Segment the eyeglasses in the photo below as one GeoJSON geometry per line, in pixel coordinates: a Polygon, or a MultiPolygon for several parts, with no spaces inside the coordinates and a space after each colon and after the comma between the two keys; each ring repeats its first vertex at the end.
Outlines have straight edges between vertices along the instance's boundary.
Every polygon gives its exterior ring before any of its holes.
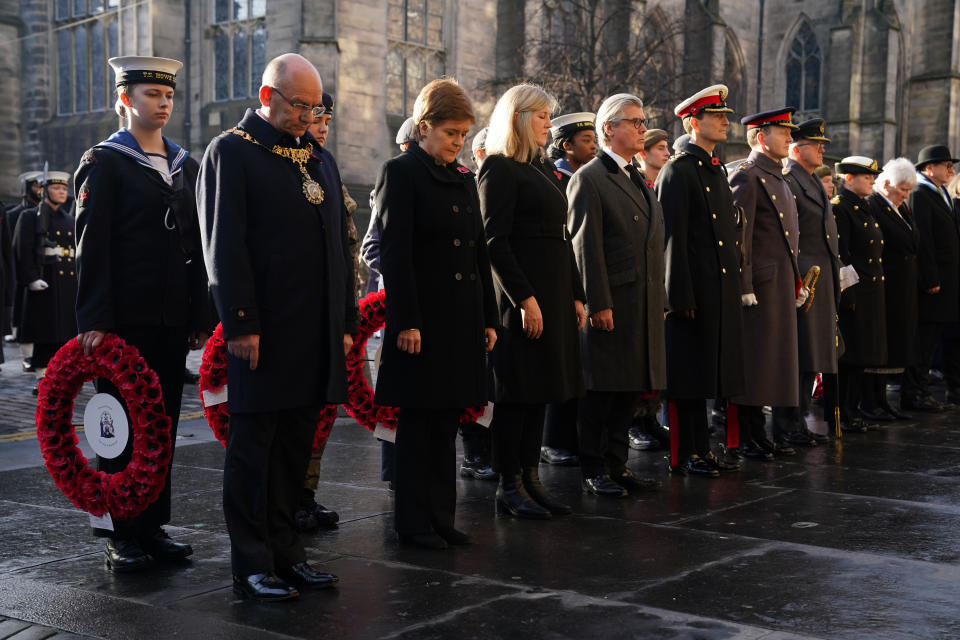
{"type": "Polygon", "coordinates": [[[635,128],[639,130],[640,128],[644,126],[647,120],[644,118],[621,118],[616,122],[629,122],[633,124],[635,128]]]}
{"type": "Polygon", "coordinates": [[[299,110],[310,112],[314,118],[318,118],[326,112],[326,108],[321,105],[315,106],[311,106],[301,103],[295,103],[290,100],[278,89],[274,87],[270,87],[272,91],[279,95],[280,97],[292,107],[299,110]]]}
{"type": "Polygon", "coordinates": [[[825,150],[825,144],[820,142],[805,142],[801,143],[799,142],[794,144],[796,145],[794,146],[799,147],[812,146],[816,148],[820,148],[825,150]]]}

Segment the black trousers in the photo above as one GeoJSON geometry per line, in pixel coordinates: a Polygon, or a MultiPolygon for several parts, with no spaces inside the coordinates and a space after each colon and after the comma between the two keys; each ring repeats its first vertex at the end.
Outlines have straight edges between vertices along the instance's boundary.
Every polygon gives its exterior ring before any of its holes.
{"type": "Polygon", "coordinates": [[[710,449],[709,434],[706,409],[706,399],[677,399],[668,401],[668,415],[671,445],[671,466],[676,467],[692,455],[704,456],[710,449]]]}
{"type": "MultiPolygon", "coordinates": [[[[772,435],[776,439],[786,432],[806,429],[805,417],[809,410],[813,387],[816,377],[816,372],[801,372],[799,379],[799,407],[773,407],[772,435]]],[[[821,402],[823,409],[824,421],[833,424],[835,409],[838,405],[837,374],[822,374],[822,393],[821,402]]]]}
{"type": "MultiPolygon", "coordinates": [[[[936,351],[945,333],[945,325],[941,323],[920,322],[918,329],[916,345],[918,360],[917,364],[905,369],[901,382],[901,400],[916,401],[930,394],[928,373],[936,351]]],[[[944,369],[950,369],[948,363],[951,359],[948,355],[951,350],[946,348],[943,353],[944,369]]]]}
{"type": "Polygon", "coordinates": [[[456,500],[456,452],[455,443],[461,409],[423,409],[401,408],[399,412],[395,448],[395,530],[402,535],[429,533],[437,529],[453,528],[454,523],[456,500]]]}
{"type": "Polygon", "coordinates": [[[462,440],[464,456],[465,458],[474,459],[478,458],[489,462],[492,448],[492,440],[491,429],[480,425],[474,422],[464,422],[459,424],[459,432],[462,440]]]}
{"type": "Polygon", "coordinates": [[[949,323],[943,328],[941,348],[942,370],[948,390],[951,394],[960,394],[960,323],[949,323]]]}
{"type": "Polygon", "coordinates": [[[497,403],[494,408],[491,429],[493,452],[492,462],[494,470],[505,476],[516,476],[521,474],[523,468],[538,467],[544,426],[545,405],[541,403],[537,404],[511,403],[497,403]]]}
{"type": "Polygon", "coordinates": [[[231,558],[233,573],[239,576],[268,572],[304,561],[306,557],[293,516],[300,497],[314,437],[318,412],[316,408],[308,407],[261,413],[231,414],[223,477],[223,508],[231,543],[231,558]]]}
{"type": "Polygon", "coordinates": [[[575,454],[578,452],[578,442],[577,421],[579,398],[574,398],[562,403],[552,403],[546,405],[542,446],[565,450],[575,454]]]}
{"type": "Polygon", "coordinates": [[[628,441],[627,432],[631,424],[639,392],[613,392],[588,390],[580,401],[578,415],[579,453],[582,473],[584,478],[590,478],[607,473],[614,475],[622,474],[628,457],[628,441]]]}
{"type": "MultiPolygon", "coordinates": [[[[171,420],[170,447],[175,448],[183,388],[183,374],[186,360],[188,329],[184,327],[160,327],[119,328],[115,333],[129,344],[135,346],[150,368],[157,374],[160,383],[165,411],[171,420]]],[[[173,470],[173,457],[171,457],[170,469],[163,489],[156,501],[138,516],[130,520],[114,521],[114,532],[94,529],[97,535],[119,538],[133,538],[148,535],[170,521],[171,481],[173,470]]],[[[126,468],[132,454],[133,438],[132,432],[125,449],[120,456],[110,459],[97,457],[97,469],[109,473],[117,473],[126,468]]],[[[98,393],[108,393],[118,399],[127,411],[124,402],[117,388],[106,379],[98,379],[93,382],[98,393]]]]}
{"type": "Polygon", "coordinates": [[[840,364],[838,378],[841,420],[849,420],[858,417],[858,412],[863,394],[864,374],[863,368],[840,364]]]}

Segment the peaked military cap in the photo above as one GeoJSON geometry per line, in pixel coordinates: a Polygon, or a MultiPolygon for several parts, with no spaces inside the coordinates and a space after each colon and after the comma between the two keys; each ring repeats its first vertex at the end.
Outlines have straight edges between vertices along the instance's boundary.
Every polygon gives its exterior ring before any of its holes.
{"type": "Polygon", "coordinates": [[[953,158],[948,147],[944,145],[932,145],[922,148],[918,156],[918,160],[914,167],[920,171],[926,164],[950,161],[954,163],[960,161],[956,158],[953,158]]]}
{"type": "Polygon", "coordinates": [[[880,172],[877,161],[864,156],[849,156],[836,163],[835,167],[838,174],[869,174],[878,175],[880,172]]]}
{"type": "Polygon", "coordinates": [[[660,129],[648,129],[644,135],[644,149],[648,149],[661,141],[665,141],[668,137],[667,131],[660,129]]]}
{"type": "Polygon", "coordinates": [[[727,86],[722,84],[716,84],[699,91],[676,106],[674,111],[676,116],[681,118],[698,115],[703,112],[720,112],[733,113],[732,109],[727,106],[725,100],[729,92],[727,86]]]}
{"type": "Polygon", "coordinates": [[[71,174],[67,172],[57,171],[49,171],[44,178],[41,174],[40,180],[44,186],[55,184],[67,185],[71,177],[71,174]]]}
{"type": "Polygon", "coordinates": [[[792,134],[794,140],[804,139],[822,143],[830,143],[829,139],[825,137],[825,123],[823,119],[815,118],[803,122],[798,125],[796,130],[792,134]]]}
{"type": "Polygon", "coordinates": [[[141,56],[124,56],[111,58],[107,61],[116,73],[116,86],[131,85],[141,83],[160,84],[176,88],[176,74],[183,66],[182,62],[172,59],[159,57],[141,56]]]}
{"type": "Polygon", "coordinates": [[[27,184],[33,182],[38,182],[42,178],[43,172],[41,171],[30,171],[22,173],[18,177],[18,181],[23,184],[27,184]]]}
{"type": "Polygon", "coordinates": [[[755,128],[772,125],[785,127],[789,129],[797,129],[798,127],[792,122],[791,117],[796,109],[792,107],[781,108],[762,112],[743,117],[740,122],[750,128],[755,128]]]}
{"type": "Polygon", "coordinates": [[[322,92],[322,104],[324,108],[324,113],[327,114],[333,115],[335,103],[334,97],[330,94],[326,92],[322,92]]]}
{"type": "Polygon", "coordinates": [[[403,145],[410,142],[414,141],[414,121],[412,117],[404,121],[398,130],[395,142],[399,145],[403,145]]]}

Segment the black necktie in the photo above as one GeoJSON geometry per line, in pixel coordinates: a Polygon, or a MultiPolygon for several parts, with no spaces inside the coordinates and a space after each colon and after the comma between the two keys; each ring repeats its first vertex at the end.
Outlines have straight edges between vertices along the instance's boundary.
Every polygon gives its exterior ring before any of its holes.
{"type": "Polygon", "coordinates": [[[645,181],[637,169],[633,164],[627,164],[626,168],[631,180],[643,194],[645,181]]]}

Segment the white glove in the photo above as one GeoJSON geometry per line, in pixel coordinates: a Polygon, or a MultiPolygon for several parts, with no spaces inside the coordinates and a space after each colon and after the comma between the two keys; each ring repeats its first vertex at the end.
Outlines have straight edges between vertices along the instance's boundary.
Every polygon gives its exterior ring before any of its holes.
{"type": "Polygon", "coordinates": [[[48,283],[42,279],[38,279],[33,281],[28,284],[28,289],[35,292],[39,291],[43,291],[49,287],[48,283]]]}
{"type": "Polygon", "coordinates": [[[742,306],[746,307],[758,305],[758,301],[754,293],[750,293],[746,294],[741,294],[741,300],[742,306]]]}
{"type": "Polygon", "coordinates": [[[801,308],[805,304],[809,297],[810,291],[805,287],[801,287],[799,294],[796,300],[796,308],[801,308]]]}

